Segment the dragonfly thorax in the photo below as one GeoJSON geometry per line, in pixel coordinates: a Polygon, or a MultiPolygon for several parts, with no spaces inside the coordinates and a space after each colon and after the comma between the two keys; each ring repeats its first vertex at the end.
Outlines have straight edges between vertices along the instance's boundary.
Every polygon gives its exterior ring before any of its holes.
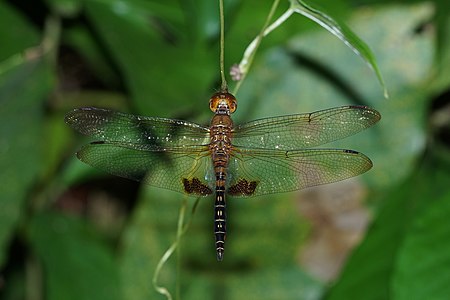
{"type": "Polygon", "coordinates": [[[216,113],[213,117],[210,124],[211,128],[210,129],[211,135],[221,135],[226,134],[228,135],[231,130],[233,126],[233,123],[231,117],[226,114],[224,114],[216,113]]]}
{"type": "Polygon", "coordinates": [[[211,98],[210,99],[210,110],[217,114],[227,114],[234,113],[237,107],[237,102],[235,97],[231,94],[227,92],[220,92],[213,94],[211,98]]]}

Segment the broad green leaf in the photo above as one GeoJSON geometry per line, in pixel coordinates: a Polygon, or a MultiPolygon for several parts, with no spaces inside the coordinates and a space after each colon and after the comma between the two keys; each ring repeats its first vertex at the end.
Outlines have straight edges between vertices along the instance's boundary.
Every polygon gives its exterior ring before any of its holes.
{"type": "Polygon", "coordinates": [[[31,194],[33,185],[37,177],[41,173],[44,166],[42,161],[44,136],[43,131],[43,102],[49,92],[53,87],[53,79],[49,67],[45,62],[38,60],[33,60],[18,65],[0,75],[0,181],[1,185],[0,202],[0,266],[4,263],[9,241],[18,221],[26,199],[31,194]]]}
{"type": "MultiPolygon", "coordinates": [[[[194,44],[196,40],[209,42],[213,40],[217,40],[219,33],[219,10],[218,1],[200,0],[189,0],[180,2],[186,19],[189,20],[190,25],[186,28],[189,33],[189,37],[194,44]]],[[[225,15],[230,7],[236,6],[236,0],[224,1],[224,9],[226,10],[225,15]]]]}
{"type": "MultiPolygon", "coordinates": [[[[435,10],[436,10],[435,22],[434,25],[437,31],[437,51],[435,67],[436,69],[436,79],[431,83],[435,86],[438,93],[442,90],[446,90],[450,84],[450,17],[449,10],[448,1],[444,0],[436,0],[434,2],[436,6],[435,10]]],[[[428,28],[425,25],[424,29],[428,28]]]]}
{"type": "Polygon", "coordinates": [[[447,165],[447,169],[431,167],[433,175],[429,175],[433,181],[428,180],[424,178],[429,184],[430,188],[441,190],[438,192],[431,190],[428,194],[421,195],[426,203],[421,211],[414,220],[411,225],[401,248],[399,249],[396,262],[396,271],[393,276],[392,280],[393,294],[393,299],[403,300],[418,299],[447,299],[450,294],[450,287],[447,282],[450,282],[450,269],[444,266],[450,265],[450,242],[448,242],[448,236],[450,236],[450,226],[448,223],[448,217],[450,213],[450,192],[444,190],[450,180],[450,166],[447,165]]]}
{"type": "Polygon", "coordinates": [[[102,300],[123,299],[119,282],[117,266],[111,251],[101,240],[97,238],[82,220],[53,213],[43,213],[34,217],[28,225],[28,236],[32,247],[42,264],[45,271],[43,280],[46,293],[46,299],[52,300],[69,299],[93,299],[102,300]]]}
{"type": "Polygon", "coordinates": [[[361,299],[374,300],[389,299],[389,291],[391,275],[394,269],[396,254],[400,246],[413,214],[412,208],[415,204],[416,199],[411,199],[412,194],[411,187],[412,182],[408,182],[399,188],[385,199],[383,199],[385,204],[380,211],[378,216],[366,234],[366,238],[360,246],[353,252],[340,276],[336,285],[332,287],[325,299],[330,300],[349,299],[349,295],[354,299],[361,299]]]}
{"type": "MultiPolygon", "coordinates": [[[[1,62],[13,55],[22,52],[29,47],[36,46],[39,41],[39,36],[37,31],[29,21],[17,11],[11,7],[6,1],[0,1],[0,35],[1,39],[0,56],[0,62],[1,62]]],[[[2,67],[0,67],[0,72],[1,74],[2,67]]]]}
{"type": "Polygon", "coordinates": [[[211,51],[207,43],[193,43],[184,35],[182,30],[185,26],[189,26],[189,20],[181,20],[181,8],[177,4],[165,5],[172,13],[172,19],[158,19],[154,14],[157,8],[148,1],[136,0],[126,2],[117,0],[112,1],[90,0],[85,2],[89,18],[93,24],[103,42],[108,48],[113,59],[124,76],[124,80],[132,98],[133,104],[142,114],[167,116],[167,111],[177,114],[185,113],[199,103],[205,103],[210,94],[204,94],[212,85],[215,79],[214,74],[219,74],[216,65],[216,51],[211,51]]]}
{"type": "Polygon", "coordinates": [[[365,43],[343,23],[320,10],[311,6],[304,1],[300,0],[290,0],[292,9],[297,13],[301,14],[315,22],[327,30],[338,38],[355,53],[366,61],[375,73],[381,85],[384,90],[384,94],[387,99],[388,95],[388,91],[374,55],[366,43],[365,43]]]}
{"type": "Polygon", "coordinates": [[[413,176],[402,185],[394,189],[383,201],[383,205],[377,217],[368,232],[365,240],[349,259],[338,282],[329,292],[325,299],[330,300],[348,299],[349,295],[356,299],[446,299],[448,292],[447,282],[450,275],[446,268],[442,268],[450,259],[449,251],[450,243],[446,237],[449,231],[449,227],[447,223],[449,207],[449,194],[446,188],[450,179],[449,164],[442,161],[428,159],[413,176]]]}

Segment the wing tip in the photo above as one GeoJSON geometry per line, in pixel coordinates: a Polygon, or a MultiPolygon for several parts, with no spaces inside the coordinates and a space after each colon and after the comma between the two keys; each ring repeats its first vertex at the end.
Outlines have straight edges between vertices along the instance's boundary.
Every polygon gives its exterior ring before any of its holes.
{"type": "Polygon", "coordinates": [[[354,109],[358,109],[371,114],[375,116],[372,119],[374,120],[373,124],[377,122],[381,119],[381,113],[375,109],[368,106],[362,105],[350,105],[346,107],[349,108],[354,109]]]}
{"type": "MultiPolygon", "coordinates": [[[[358,156],[366,162],[366,169],[360,174],[362,174],[368,171],[373,167],[373,163],[370,158],[363,153],[354,150],[346,149],[341,150],[346,154],[358,156]]],[[[357,176],[359,175],[354,175],[357,176]]]]}

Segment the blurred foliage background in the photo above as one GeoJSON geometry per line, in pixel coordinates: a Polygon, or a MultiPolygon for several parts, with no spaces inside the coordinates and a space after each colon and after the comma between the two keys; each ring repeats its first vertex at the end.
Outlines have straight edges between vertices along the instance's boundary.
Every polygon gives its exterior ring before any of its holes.
{"type": "MultiPolygon", "coordinates": [[[[332,145],[361,151],[373,159],[374,167],[369,173],[354,179],[299,192],[260,198],[229,199],[229,233],[224,262],[215,261],[213,237],[213,203],[211,198],[201,200],[189,230],[182,240],[179,257],[172,258],[162,271],[159,281],[173,292],[178,281],[181,299],[448,299],[450,292],[450,113],[450,15],[447,1],[310,0],[343,21],[368,44],[374,52],[390,93],[390,99],[386,100],[374,74],[361,59],[321,27],[300,16],[294,16],[264,40],[248,77],[237,95],[239,106],[235,116],[236,123],[260,117],[312,111],[347,104],[367,104],[382,112],[382,121],[369,130],[332,145]]],[[[64,114],[74,107],[97,106],[145,115],[186,119],[207,124],[211,115],[208,106],[208,98],[219,86],[218,3],[208,0],[162,1],[140,0],[14,0],[0,3],[0,299],[164,299],[152,288],[152,278],[157,262],[175,238],[178,214],[184,196],[107,175],[80,163],[73,154],[89,140],[75,133],[64,124],[64,114]]],[[[270,9],[271,1],[225,0],[226,42],[226,67],[239,62],[247,45],[259,32],[270,9]]],[[[279,13],[289,4],[282,1],[279,13]]]]}

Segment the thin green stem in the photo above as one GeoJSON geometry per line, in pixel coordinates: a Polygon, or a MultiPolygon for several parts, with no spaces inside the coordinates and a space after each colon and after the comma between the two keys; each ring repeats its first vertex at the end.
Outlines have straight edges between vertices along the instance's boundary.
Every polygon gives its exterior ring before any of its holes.
{"type": "MultiPolygon", "coordinates": [[[[153,276],[152,283],[155,290],[162,295],[166,296],[166,299],[171,300],[172,296],[168,290],[168,289],[162,286],[158,285],[158,277],[162,268],[176,249],[177,249],[182,235],[182,231],[187,203],[187,199],[184,199],[180,208],[179,217],[178,215],[177,233],[175,241],[163,255],[158,263],[153,276]]],[[[178,298],[178,286],[176,293],[178,298]]]]}
{"type": "Polygon", "coordinates": [[[45,33],[44,38],[41,45],[44,53],[48,53],[49,58],[54,67],[56,67],[57,63],[58,49],[58,45],[60,40],[61,32],[61,19],[57,15],[52,15],[46,19],[45,26],[45,33]]]}
{"type": "Polygon", "coordinates": [[[225,76],[224,57],[225,46],[224,27],[224,13],[223,0],[219,0],[219,4],[220,24],[220,64],[221,84],[221,91],[224,92],[228,90],[228,87],[225,76]]]}
{"type": "MultiPolygon", "coordinates": [[[[166,296],[166,299],[171,300],[173,299],[171,294],[166,287],[158,285],[158,278],[163,266],[166,263],[173,253],[178,247],[181,242],[181,238],[187,231],[190,225],[196,210],[196,208],[199,202],[200,198],[197,198],[193,206],[190,217],[186,224],[184,224],[185,215],[186,215],[187,200],[184,199],[180,208],[177,227],[177,233],[175,241],[171,245],[166,251],[161,258],[158,263],[155,269],[152,280],[152,284],[155,290],[162,295],[166,296]]],[[[180,294],[178,283],[177,284],[177,288],[176,295],[177,299],[180,299],[179,292],[180,294]]]]}
{"type": "Polygon", "coordinates": [[[273,4],[262,28],[258,36],[252,42],[247,48],[241,61],[239,65],[239,69],[242,75],[241,79],[237,83],[232,94],[236,95],[242,83],[246,77],[249,69],[252,63],[263,37],[269,33],[278,26],[293,13],[288,10],[287,13],[290,12],[288,16],[285,17],[286,13],[271,25],[269,26],[271,20],[279,4],[280,0],[274,0],[273,4]],[[284,19],[280,20],[283,16],[284,19]]]}
{"type": "MultiPolygon", "coordinates": [[[[181,240],[184,233],[184,222],[185,212],[187,205],[187,196],[185,196],[183,200],[182,206],[181,206],[178,220],[177,229],[176,242],[178,246],[181,244],[181,240]]],[[[177,300],[181,299],[180,277],[181,271],[181,254],[180,247],[176,247],[177,253],[177,272],[176,289],[176,293],[175,295],[177,300]]],[[[189,222],[186,226],[186,231],[187,229],[188,224],[189,226],[189,222]]]]}

